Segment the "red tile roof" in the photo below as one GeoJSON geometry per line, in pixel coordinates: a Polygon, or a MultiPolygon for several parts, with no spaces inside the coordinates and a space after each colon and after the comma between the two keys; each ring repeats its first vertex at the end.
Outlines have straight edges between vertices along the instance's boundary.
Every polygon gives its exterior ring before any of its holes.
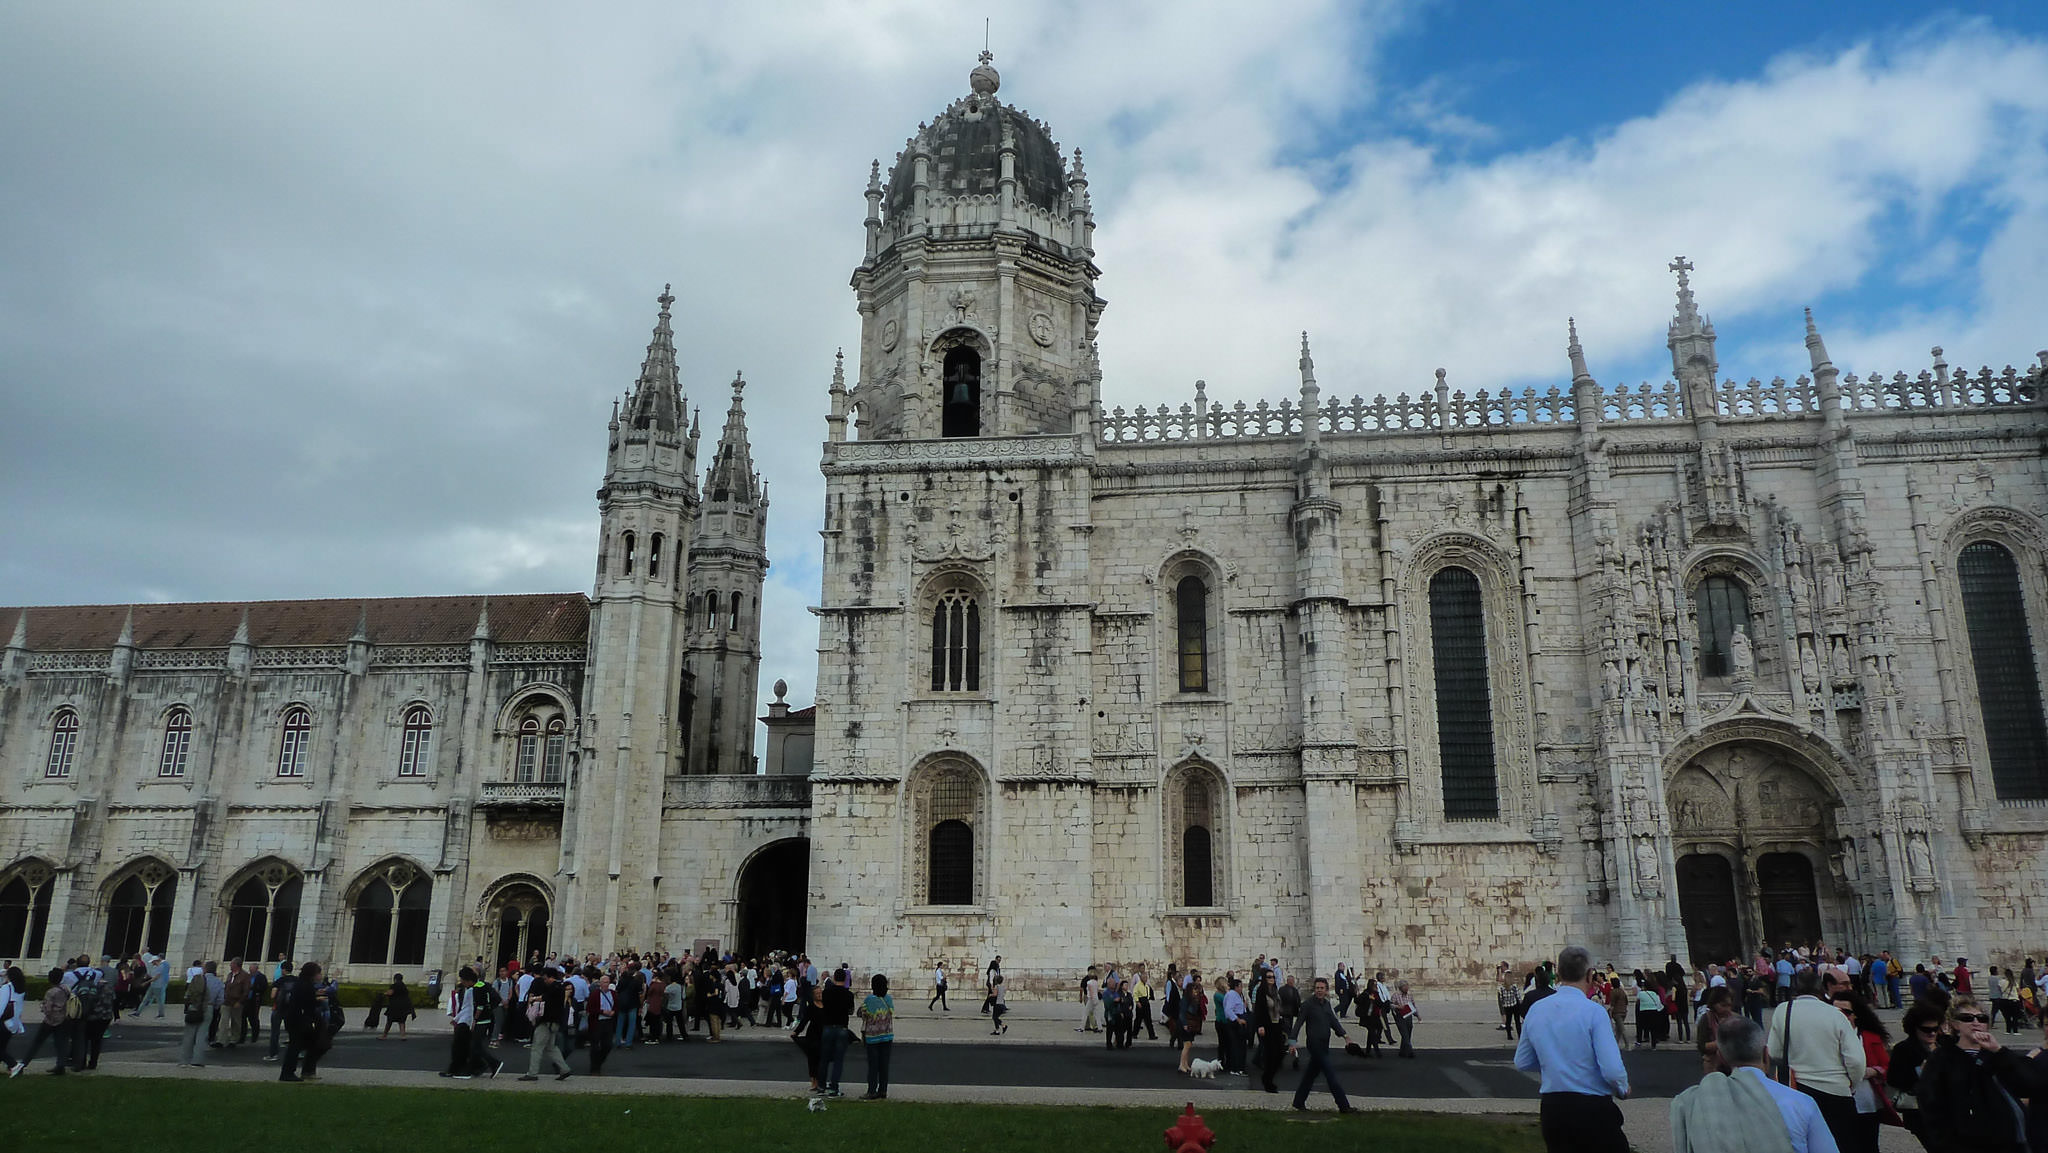
{"type": "MultiPolygon", "coordinates": [[[[513,595],[150,604],[133,605],[135,645],[145,649],[218,648],[230,644],[246,608],[252,642],[258,646],[338,645],[346,642],[366,615],[368,636],[374,644],[439,644],[467,642],[487,601],[491,636],[498,643],[584,641],[588,631],[589,603],[581,592],[513,595]]],[[[111,649],[132,606],[123,605],[0,607],[0,644],[12,636],[20,613],[27,612],[27,647],[39,651],[111,649]]]]}

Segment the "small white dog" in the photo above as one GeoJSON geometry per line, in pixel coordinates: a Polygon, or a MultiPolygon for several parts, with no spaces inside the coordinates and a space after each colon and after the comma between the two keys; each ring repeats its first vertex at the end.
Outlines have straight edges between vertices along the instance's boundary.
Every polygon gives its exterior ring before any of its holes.
{"type": "Polygon", "coordinates": [[[1202,1079],[1213,1079],[1222,1070],[1222,1062],[1218,1060],[1208,1060],[1196,1058],[1191,1062],[1190,1071],[1190,1076],[1202,1079]]]}

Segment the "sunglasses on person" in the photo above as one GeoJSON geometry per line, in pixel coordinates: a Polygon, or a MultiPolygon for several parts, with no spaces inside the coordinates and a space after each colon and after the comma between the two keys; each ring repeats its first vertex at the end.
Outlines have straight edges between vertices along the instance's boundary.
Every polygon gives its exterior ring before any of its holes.
{"type": "Polygon", "coordinates": [[[1992,1017],[1984,1014],[1963,1013],[1954,1015],[1953,1019],[1959,1023],[1969,1023],[1988,1024],[1992,1023],[1992,1017]]]}
{"type": "Polygon", "coordinates": [[[1924,1025],[1916,1028],[1916,1033],[1934,1035],[1940,1032],[1940,1025],[1924,1025]]]}

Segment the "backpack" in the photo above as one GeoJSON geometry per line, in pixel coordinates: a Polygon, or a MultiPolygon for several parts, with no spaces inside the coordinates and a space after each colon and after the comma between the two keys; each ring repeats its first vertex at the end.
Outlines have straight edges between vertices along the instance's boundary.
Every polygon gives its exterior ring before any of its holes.
{"type": "Polygon", "coordinates": [[[493,1018],[500,1001],[499,997],[495,989],[487,983],[479,983],[471,989],[473,1019],[478,1023],[488,1022],[493,1018]]]}
{"type": "Polygon", "coordinates": [[[67,1021],[76,1021],[83,1015],[84,1007],[84,997],[80,990],[89,988],[88,983],[84,981],[80,981],[78,986],[69,991],[64,1007],[64,1016],[67,1021]]]}

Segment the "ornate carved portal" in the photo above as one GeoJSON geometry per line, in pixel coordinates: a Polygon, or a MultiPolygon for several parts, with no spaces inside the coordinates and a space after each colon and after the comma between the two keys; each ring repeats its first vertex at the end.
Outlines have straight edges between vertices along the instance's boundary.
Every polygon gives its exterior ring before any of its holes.
{"type": "Polygon", "coordinates": [[[1691,759],[1670,778],[1668,797],[1681,915],[1692,961],[1702,963],[1751,955],[1758,946],[1808,945],[1820,938],[1841,946],[1848,926],[1846,881],[1837,876],[1825,889],[1816,879],[1831,876],[1827,865],[1841,840],[1836,830],[1842,803],[1815,769],[1793,751],[1768,743],[1739,741],[1714,746],[1691,759]]]}

